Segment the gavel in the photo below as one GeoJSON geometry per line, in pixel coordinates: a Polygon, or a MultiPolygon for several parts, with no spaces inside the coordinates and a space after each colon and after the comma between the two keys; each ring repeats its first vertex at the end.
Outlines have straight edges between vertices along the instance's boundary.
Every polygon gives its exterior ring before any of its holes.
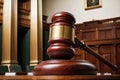
{"type": "Polygon", "coordinates": [[[117,70],[117,67],[105,59],[100,55],[98,54],[90,48],[81,42],[76,38],[75,37],[75,19],[73,15],[67,12],[61,12],[54,14],[52,18],[52,24],[50,25],[49,38],[48,42],[50,46],[48,47],[47,52],[48,56],[52,59],[40,62],[34,69],[33,72],[34,75],[41,75],[45,74],[54,75],[86,75],[96,75],[97,73],[96,67],[92,64],[85,60],[71,60],[71,58],[75,55],[75,51],[73,47],[78,47],[86,51],[97,58],[104,63],[110,67],[111,69],[116,70],[117,70]]]}

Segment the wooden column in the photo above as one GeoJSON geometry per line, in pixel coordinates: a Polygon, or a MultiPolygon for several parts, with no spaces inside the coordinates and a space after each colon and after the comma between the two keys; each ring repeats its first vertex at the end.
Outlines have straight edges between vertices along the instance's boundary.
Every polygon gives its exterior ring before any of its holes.
{"type": "Polygon", "coordinates": [[[42,1],[44,0],[37,0],[38,2],[38,58],[39,62],[43,60],[43,25],[42,22],[43,24],[42,17],[42,1]]]}
{"type": "Polygon", "coordinates": [[[42,43],[43,45],[42,36],[42,29],[43,31],[42,26],[42,0],[31,0],[31,16],[30,20],[31,18],[30,27],[30,65],[32,65],[33,66],[38,64],[39,58],[42,59],[38,56],[42,54],[42,47],[43,49],[42,43]]]}
{"type": "Polygon", "coordinates": [[[6,65],[7,66],[19,63],[17,61],[17,33],[18,19],[17,21],[18,13],[17,15],[18,10],[18,6],[17,1],[19,0],[4,0],[3,11],[3,20],[2,35],[2,65],[6,65]]]}

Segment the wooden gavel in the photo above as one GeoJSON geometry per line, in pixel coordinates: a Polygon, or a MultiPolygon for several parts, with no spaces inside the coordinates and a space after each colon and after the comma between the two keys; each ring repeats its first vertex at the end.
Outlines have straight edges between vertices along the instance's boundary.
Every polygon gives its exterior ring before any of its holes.
{"type": "MultiPolygon", "coordinates": [[[[67,48],[68,46],[66,48],[65,43],[69,43],[71,44],[73,43],[77,46],[75,47],[80,47],[80,49],[82,49],[86,51],[101,61],[111,68],[112,70],[116,71],[117,69],[117,67],[116,66],[112,64],[94,51],[92,49],[81,42],[76,38],[74,40],[75,35],[74,34],[74,25],[75,21],[74,17],[72,20],[72,17],[68,17],[72,15],[70,14],[68,15],[67,13],[63,12],[63,14],[60,13],[53,17],[52,19],[53,23],[50,28],[50,35],[49,44],[51,44],[51,45],[48,49],[48,53],[51,58],[61,59],[65,59],[70,58],[74,56],[74,50],[71,48],[67,48]],[[61,47],[59,48],[57,48],[57,49],[52,45],[55,45],[53,44],[54,42],[56,46],[57,44],[57,47],[61,47]],[[59,52],[57,55],[56,50],[60,50],[59,51],[59,52]],[[58,23],[58,21],[60,22],[62,23],[58,23]],[[62,47],[59,45],[63,45],[62,47]],[[67,18],[65,17],[64,16],[67,16],[67,18]],[[64,51],[63,48],[62,48],[64,46],[64,51]],[[52,50],[52,52],[49,51],[52,50]],[[60,18],[57,17],[59,16],[60,18]],[[62,16],[60,16],[61,14],[62,16]],[[57,42],[58,40],[58,44],[57,42]],[[53,49],[54,47],[55,49],[53,49]],[[54,51],[56,52],[53,52],[54,51]]],[[[71,46],[70,44],[69,47],[71,46]]]]}
{"type": "Polygon", "coordinates": [[[80,75],[96,75],[97,73],[97,71],[94,65],[85,60],[70,60],[74,55],[75,51],[73,47],[73,46],[78,47],[86,51],[94,56],[107,65],[112,69],[115,70],[117,70],[117,67],[112,64],[106,60],[100,55],[95,53],[95,51],[94,51],[87,46],[81,42],[76,38],[75,37],[75,28],[74,23],[75,25],[75,19],[72,14],[71,14],[67,12],[61,12],[53,15],[52,20],[52,24],[50,26],[49,38],[48,42],[50,46],[48,47],[47,52],[48,56],[52,59],[51,60],[43,61],[33,69],[35,70],[33,71],[34,75],[49,74],[61,75],[65,74],[80,75]]]}

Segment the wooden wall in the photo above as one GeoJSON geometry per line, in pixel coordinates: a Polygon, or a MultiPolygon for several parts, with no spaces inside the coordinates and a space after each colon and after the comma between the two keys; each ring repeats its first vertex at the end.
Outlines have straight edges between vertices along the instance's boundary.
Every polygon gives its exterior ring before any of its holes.
{"type": "Polygon", "coordinates": [[[116,18],[107,19],[103,20],[99,20],[93,21],[85,22],[82,24],[76,24],[76,35],[79,40],[84,40],[86,44],[94,50],[99,54],[103,56],[106,59],[112,63],[118,66],[118,71],[116,72],[113,71],[108,67],[100,61],[88,53],[82,50],[77,49],[79,48],[74,49],[76,50],[76,54],[74,58],[72,59],[85,59],[94,64],[97,68],[99,72],[103,73],[107,72],[114,73],[120,73],[120,60],[119,62],[120,54],[120,17],[116,17],[116,18]]]}

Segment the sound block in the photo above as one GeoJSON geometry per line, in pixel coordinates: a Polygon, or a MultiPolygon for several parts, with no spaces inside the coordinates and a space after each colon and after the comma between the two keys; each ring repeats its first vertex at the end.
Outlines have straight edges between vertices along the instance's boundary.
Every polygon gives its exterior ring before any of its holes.
{"type": "Polygon", "coordinates": [[[36,75],[96,75],[97,73],[97,71],[94,65],[93,65],[87,61],[85,60],[48,60],[46,61],[42,61],[41,63],[34,67],[33,74],[36,75]]]}

